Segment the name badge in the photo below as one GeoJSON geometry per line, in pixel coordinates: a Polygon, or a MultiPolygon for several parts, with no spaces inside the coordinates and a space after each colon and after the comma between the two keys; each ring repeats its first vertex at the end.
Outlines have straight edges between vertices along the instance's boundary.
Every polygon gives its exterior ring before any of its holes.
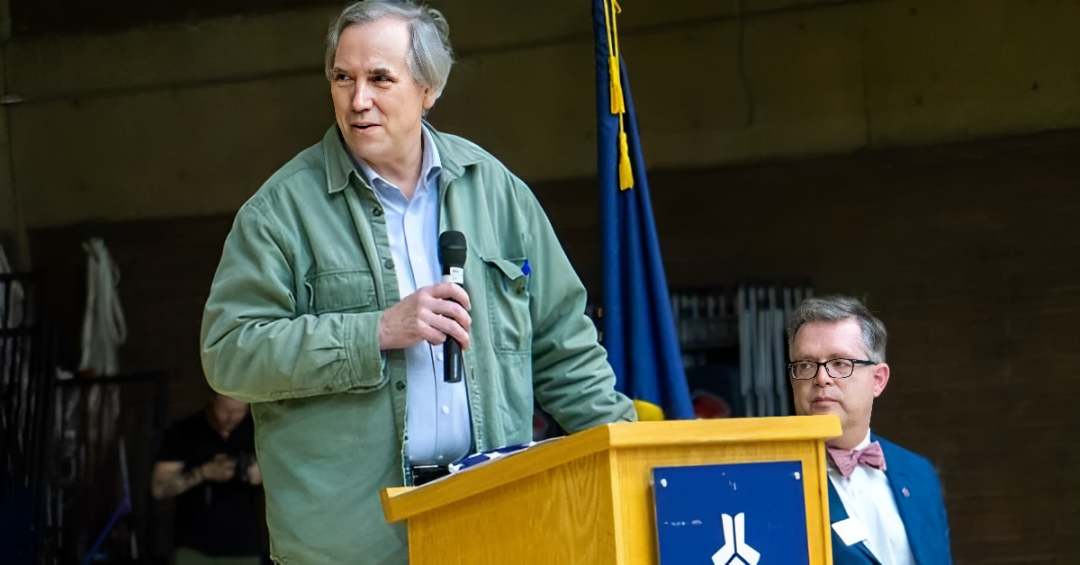
{"type": "Polygon", "coordinates": [[[849,546],[865,541],[869,539],[869,533],[864,524],[859,520],[855,518],[849,518],[832,524],[833,529],[844,543],[849,546]]]}

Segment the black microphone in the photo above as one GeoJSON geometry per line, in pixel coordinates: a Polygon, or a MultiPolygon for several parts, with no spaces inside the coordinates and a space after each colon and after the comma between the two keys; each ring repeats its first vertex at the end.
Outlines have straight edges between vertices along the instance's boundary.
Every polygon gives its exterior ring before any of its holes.
{"type": "MultiPolygon", "coordinates": [[[[438,246],[438,255],[442,268],[443,274],[442,281],[463,285],[464,273],[464,266],[467,255],[467,246],[464,234],[458,231],[448,231],[440,234],[438,246]]],[[[448,336],[443,345],[444,363],[444,381],[452,383],[461,381],[464,373],[464,369],[460,343],[448,336]]]]}

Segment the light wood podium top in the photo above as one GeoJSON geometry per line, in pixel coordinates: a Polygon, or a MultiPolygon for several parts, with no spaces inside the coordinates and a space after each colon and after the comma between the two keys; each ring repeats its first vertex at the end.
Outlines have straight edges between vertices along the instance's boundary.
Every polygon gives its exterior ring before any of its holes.
{"type": "Polygon", "coordinates": [[[497,464],[485,464],[462,473],[444,478],[420,487],[385,488],[381,493],[383,509],[388,522],[397,522],[473,496],[603,451],[643,448],[701,446],[717,446],[734,443],[822,440],[840,436],[842,432],[839,420],[835,415],[666,421],[607,424],[541,444],[499,460],[497,464]]]}

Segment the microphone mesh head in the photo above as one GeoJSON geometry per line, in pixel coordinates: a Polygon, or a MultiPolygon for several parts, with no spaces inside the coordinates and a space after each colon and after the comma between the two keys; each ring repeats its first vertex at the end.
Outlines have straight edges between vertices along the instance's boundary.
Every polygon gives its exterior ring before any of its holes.
{"type": "Polygon", "coordinates": [[[448,231],[440,234],[438,246],[439,260],[444,267],[463,267],[465,263],[467,255],[467,246],[465,237],[463,233],[458,231],[448,231]]]}

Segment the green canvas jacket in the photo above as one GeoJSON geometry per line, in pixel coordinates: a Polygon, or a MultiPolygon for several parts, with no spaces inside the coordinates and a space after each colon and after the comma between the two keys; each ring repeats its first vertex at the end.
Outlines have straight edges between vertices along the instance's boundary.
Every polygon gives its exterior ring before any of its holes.
{"type": "MultiPolygon", "coordinates": [[[[380,351],[377,327],[383,311],[400,300],[384,215],[380,203],[347,154],[335,124],[320,143],[304,151],[273,175],[237,213],[206,303],[201,334],[202,363],[210,385],[220,393],[250,403],[256,426],[257,454],[264,479],[272,557],[283,564],[407,563],[404,527],[386,524],[377,494],[383,488],[403,485],[407,375],[403,350],[380,351]]],[[[439,181],[439,229],[463,231],[469,243],[464,285],[472,302],[471,348],[464,353],[474,449],[481,451],[531,440],[534,397],[568,432],[636,418],[632,403],[613,389],[614,377],[591,321],[583,315],[587,297],[537,200],[527,186],[487,152],[463,139],[431,130],[443,165],[439,181]]]]}

